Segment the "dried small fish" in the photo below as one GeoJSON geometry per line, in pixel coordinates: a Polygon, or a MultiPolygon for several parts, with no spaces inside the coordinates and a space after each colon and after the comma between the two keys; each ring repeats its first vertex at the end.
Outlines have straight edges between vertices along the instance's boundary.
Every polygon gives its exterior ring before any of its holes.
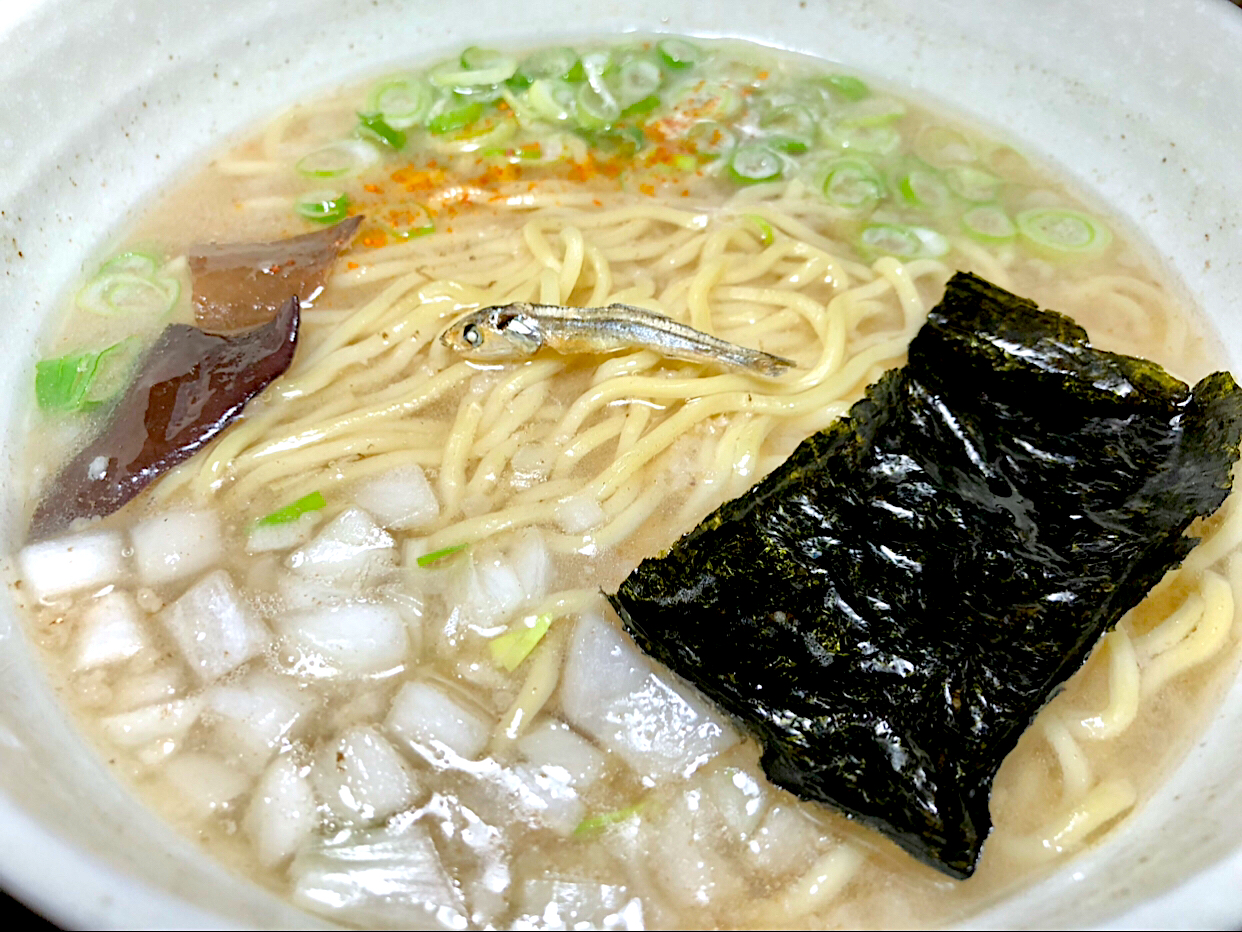
{"type": "Polygon", "coordinates": [[[512,359],[531,355],[545,347],[561,353],[607,353],[630,349],[648,349],[668,357],[738,369],[770,377],[778,376],[796,364],[788,359],[724,341],[651,311],[618,303],[606,307],[582,308],[522,303],[478,309],[453,323],[440,337],[443,344],[469,358],[491,360],[512,359]]]}

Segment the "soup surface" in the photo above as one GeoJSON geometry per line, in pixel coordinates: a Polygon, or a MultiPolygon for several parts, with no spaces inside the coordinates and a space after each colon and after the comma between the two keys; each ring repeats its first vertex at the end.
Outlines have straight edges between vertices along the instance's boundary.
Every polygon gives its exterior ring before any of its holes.
{"type": "Polygon", "coordinates": [[[365,216],[322,291],[304,305],[296,360],[221,438],[102,523],[18,555],[30,629],[67,701],[115,767],[159,810],[237,869],[306,908],[357,925],[537,928],[930,925],[972,910],[1122,824],[1190,737],[1234,656],[1235,545],[1242,531],[1232,501],[1197,531],[1206,541],[1118,626],[1037,719],[999,772],[991,805],[996,826],[974,878],[951,882],[840,815],[768,785],[755,746],[688,686],[645,660],[599,595],[781,462],[802,439],[839,417],[878,374],[896,365],[954,269],[968,270],[1078,320],[1101,348],[1152,358],[1191,382],[1211,371],[1215,352],[1203,328],[1125,232],[1010,144],[825,65],[743,44],[657,39],[510,53],[478,49],[295,108],[212,162],[119,235],[71,295],[39,365],[29,447],[31,508],[61,465],[90,437],[142,351],[168,323],[195,321],[187,258],[199,243],[270,241],[365,216]],[[772,379],[635,351],[477,362],[460,358],[437,337],[462,312],[517,301],[589,307],[621,302],[658,311],[729,341],[794,359],[797,369],[772,379]]]}

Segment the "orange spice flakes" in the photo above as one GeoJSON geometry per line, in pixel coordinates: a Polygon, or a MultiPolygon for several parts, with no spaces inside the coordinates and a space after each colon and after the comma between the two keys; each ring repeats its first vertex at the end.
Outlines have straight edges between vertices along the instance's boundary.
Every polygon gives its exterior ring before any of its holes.
{"type": "Polygon", "coordinates": [[[356,240],[361,247],[368,249],[379,249],[386,245],[388,241],[388,236],[385,230],[376,228],[372,228],[364,231],[356,240]]]}

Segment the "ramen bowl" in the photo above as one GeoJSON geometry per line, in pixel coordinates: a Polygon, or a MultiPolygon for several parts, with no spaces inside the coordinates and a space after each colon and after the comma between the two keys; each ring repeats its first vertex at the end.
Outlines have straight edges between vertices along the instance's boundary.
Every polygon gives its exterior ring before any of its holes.
{"type": "MultiPolygon", "coordinates": [[[[38,336],[87,260],[132,212],[215,147],[301,99],[366,75],[478,43],[525,44],[636,31],[745,38],[827,59],[977,119],[1050,161],[1104,203],[1150,244],[1184,294],[1210,317],[1235,367],[1242,352],[1242,322],[1232,305],[1242,288],[1242,233],[1231,212],[1242,200],[1242,177],[1227,169],[1242,146],[1241,13],[1226,1],[1048,2],[853,0],[743,4],[541,2],[522,9],[489,0],[458,4],[367,2],[72,3],[52,0],[7,7],[0,42],[0,136],[7,162],[0,184],[5,273],[0,288],[9,323],[0,411],[0,447],[11,475],[21,468],[24,419],[38,336]]],[[[17,896],[64,925],[102,927],[303,927],[316,921],[212,861],[143,807],[78,733],[50,686],[6,596],[0,609],[0,656],[7,674],[0,695],[0,819],[8,841],[0,850],[0,881],[17,896]]],[[[1236,926],[1242,919],[1235,879],[1242,868],[1242,787],[1234,777],[1242,765],[1242,687],[1232,687],[1185,758],[1126,824],[1056,870],[965,921],[969,927],[1236,926]]],[[[2,502],[6,552],[22,543],[24,506],[9,482],[2,502]]]]}

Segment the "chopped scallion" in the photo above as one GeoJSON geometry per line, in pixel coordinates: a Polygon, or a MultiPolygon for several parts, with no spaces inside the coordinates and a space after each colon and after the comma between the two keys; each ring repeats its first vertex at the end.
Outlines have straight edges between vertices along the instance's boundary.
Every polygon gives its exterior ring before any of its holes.
{"type": "Polygon", "coordinates": [[[610,827],[621,823],[638,816],[644,806],[644,801],[623,809],[604,813],[586,818],[574,829],[573,838],[588,838],[598,834],[610,827]]]}
{"type": "Polygon", "coordinates": [[[929,228],[885,223],[871,225],[864,229],[860,237],[860,247],[864,253],[872,256],[887,255],[907,260],[918,258],[936,258],[949,252],[949,243],[943,235],[929,228]]]}
{"type": "Polygon", "coordinates": [[[853,210],[873,205],[884,197],[886,192],[884,181],[871,164],[861,159],[846,158],[837,160],[831,164],[823,185],[823,191],[829,202],[837,206],[853,210]]]}
{"type": "Polygon", "coordinates": [[[774,240],[774,231],[770,223],[764,218],[755,214],[747,214],[744,218],[756,234],[757,238],[762,246],[766,247],[771,245],[774,240]]]}
{"type": "Polygon", "coordinates": [[[456,554],[466,549],[469,545],[465,543],[442,548],[428,553],[418,557],[416,561],[417,565],[424,568],[432,565],[456,554]]]}
{"type": "Polygon", "coordinates": [[[556,47],[541,50],[531,54],[523,61],[510,81],[510,85],[520,90],[530,86],[536,80],[550,78],[569,80],[570,74],[576,66],[580,68],[578,54],[570,47],[556,47]]]}
{"type": "Polygon", "coordinates": [[[612,125],[620,118],[621,112],[618,102],[606,89],[597,89],[595,85],[588,81],[579,86],[576,96],[576,116],[578,124],[586,129],[603,129],[612,125]]]}
{"type": "Polygon", "coordinates": [[[104,264],[97,275],[88,282],[76,296],[76,303],[83,309],[102,316],[157,315],[165,314],[174,307],[180,295],[181,284],[177,279],[159,275],[153,264],[147,265],[147,257],[132,252],[104,264]],[[141,272],[131,271],[141,268],[141,272]]]}
{"type": "Polygon", "coordinates": [[[410,76],[397,76],[382,80],[373,87],[366,101],[366,111],[380,114],[389,126],[398,129],[404,129],[423,122],[433,102],[433,90],[424,80],[410,76]]]}
{"type": "Polygon", "coordinates": [[[334,224],[347,218],[350,201],[348,194],[340,191],[318,191],[305,194],[295,202],[295,211],[299,216],[316,223],[325,224],[334,224]]]}
{"type": "Polygon", "coordinates": [[[951,200],[947,187],[934,170],[923,168],[913,168],[898,179],[897,188],[903,201],[913,207],[928,211],[937,211],[945,207],[951,200]]]}
{"type": "Polygon", "coordinates": [[[727,154],[734,148],[736,141],[733,131],[721,123],[710,120],[703,120],[693,124],[687,132],[685,138],[699,157],[705,160],[713,160],[727,154]]]}
{"type": "Polygon", "coordinates": [[[1002,208],[992,205],[983,205],[972,208],[961,216],[961,224],[964,231],[972,237],[982,242],[993,244],[1005,243],[1014,239],[1017,233],[1016,226],[1002,208]]]}
{"type": "Polygon", "coordinates": [[[563,122],[571,119],[576,109],[574,88],[563,80],[550,78],[542,78],[534,81],[525,95],[525,100],[536,114],[546,120],[554,122],[563,122]]]}
{"type": "Polygon", "coordinates": [[[825,81],[831,90],[844,99],[851,102],[855,102],[867,97],[871,92],[869,86],[862,80],[853,76],[841,74],[834,74],[827,77],[825,81]]]}
{"type": "Polygon", "coordinates": [[[491,654],[494,662],[509,673],[515,670],[529,655],[542,639],[550,627],[553,620],[551,613],[535,616],[528,616],[520,620],[509,630],[490,641],[491,654]]]}
{"type": "Polygon", "coordinates": [[[772,181],[781,177],[784,169],[784,163],[779,154],[763,144],[751,142],[739,146],[734,153],[729,166],[730,175],[736,182],[746,184],[772,181]]]}
{"type": "Polygon", "coordinates": [[[955,165],[945,170],[945,179],[948,187],[962,199],[975,203],[987,203],[996,199],[1001,182],[998,177],[982,169],[967,165],[955,165]]]}
{"type": "Polygon", "coordinates": [[[409,239],[429,234],[435,231],[435,224],[427,207],[414,202],[402,202],[378,211],[378,219],[391,235],[399,239],[409,239]]]}
{"type": "Polygon", "coordinates": [[[432,69],[427,76],[430,82],[437,87],[448,89],[462,89],[500,84],[512,77],[517,69],[517,61],[513,58],[493,50],[471,47],[463,52],[458,62],[443,64],[432,69]]]}
{"type": "Polygon", "coordinates": [[[657,51],[664,65],[670,69],[681,70],[690,68],[703,60],[704,54],[698,47],[682,39],[671,38],[662,40],[657,43],[657,51]]]}
{"type": "Polygon", "coordinates": [[[36,365],[35,389],[37,405],[44,411],[70,412],[90,409],[105,401],[124,386],[124,377],[134,360],[139,344],[136,338],[132,337],[96,353],[84,352],[39,361],[36,365]]]}
{"type": "Polygon", "coordinates": [[[478,120],[483,115],[483,103],[479,101],[474,101],[463,106],[440,112],[428,121],[427,128],[432,134],[441,135],[463,129],[478,120]]]}
{"type": "Polygon", "coordinates": [[[374,145],[364,140],[354,139],[330,144],[313,151],[299,160],[295,166],[297,171],[304,176],[314,178],[336,178],[355,175],[378,160],[380,156],[374,145]]]}
{"type": "Polygon", "coordinates": [[[1104,250],[1112,241],[1111,231],[1094,217],[1078,211],[1058,208],[1040,208],[1020,212],[1015,219],[1017,229],[1026,241],[1045,254],[1054,255],[1082,255],[1104,250]]]}
{"type": "Polygon", "coordinates": [[[255,527],[273,526],[291,523],[308,513],[325,508],[327,503],[325,498],[320,491],[314,491],[292,503],[272,512],[255,522],[255,527]]]}
{"type": "Polygon", "coordinates": [[[406,145],[406,134],[402,130],[392,127],[380,112],[363,112],[358,114],[359,118],[359,132],[363,135],[378,141],[394,150],[401,150],[406,145]]]}

